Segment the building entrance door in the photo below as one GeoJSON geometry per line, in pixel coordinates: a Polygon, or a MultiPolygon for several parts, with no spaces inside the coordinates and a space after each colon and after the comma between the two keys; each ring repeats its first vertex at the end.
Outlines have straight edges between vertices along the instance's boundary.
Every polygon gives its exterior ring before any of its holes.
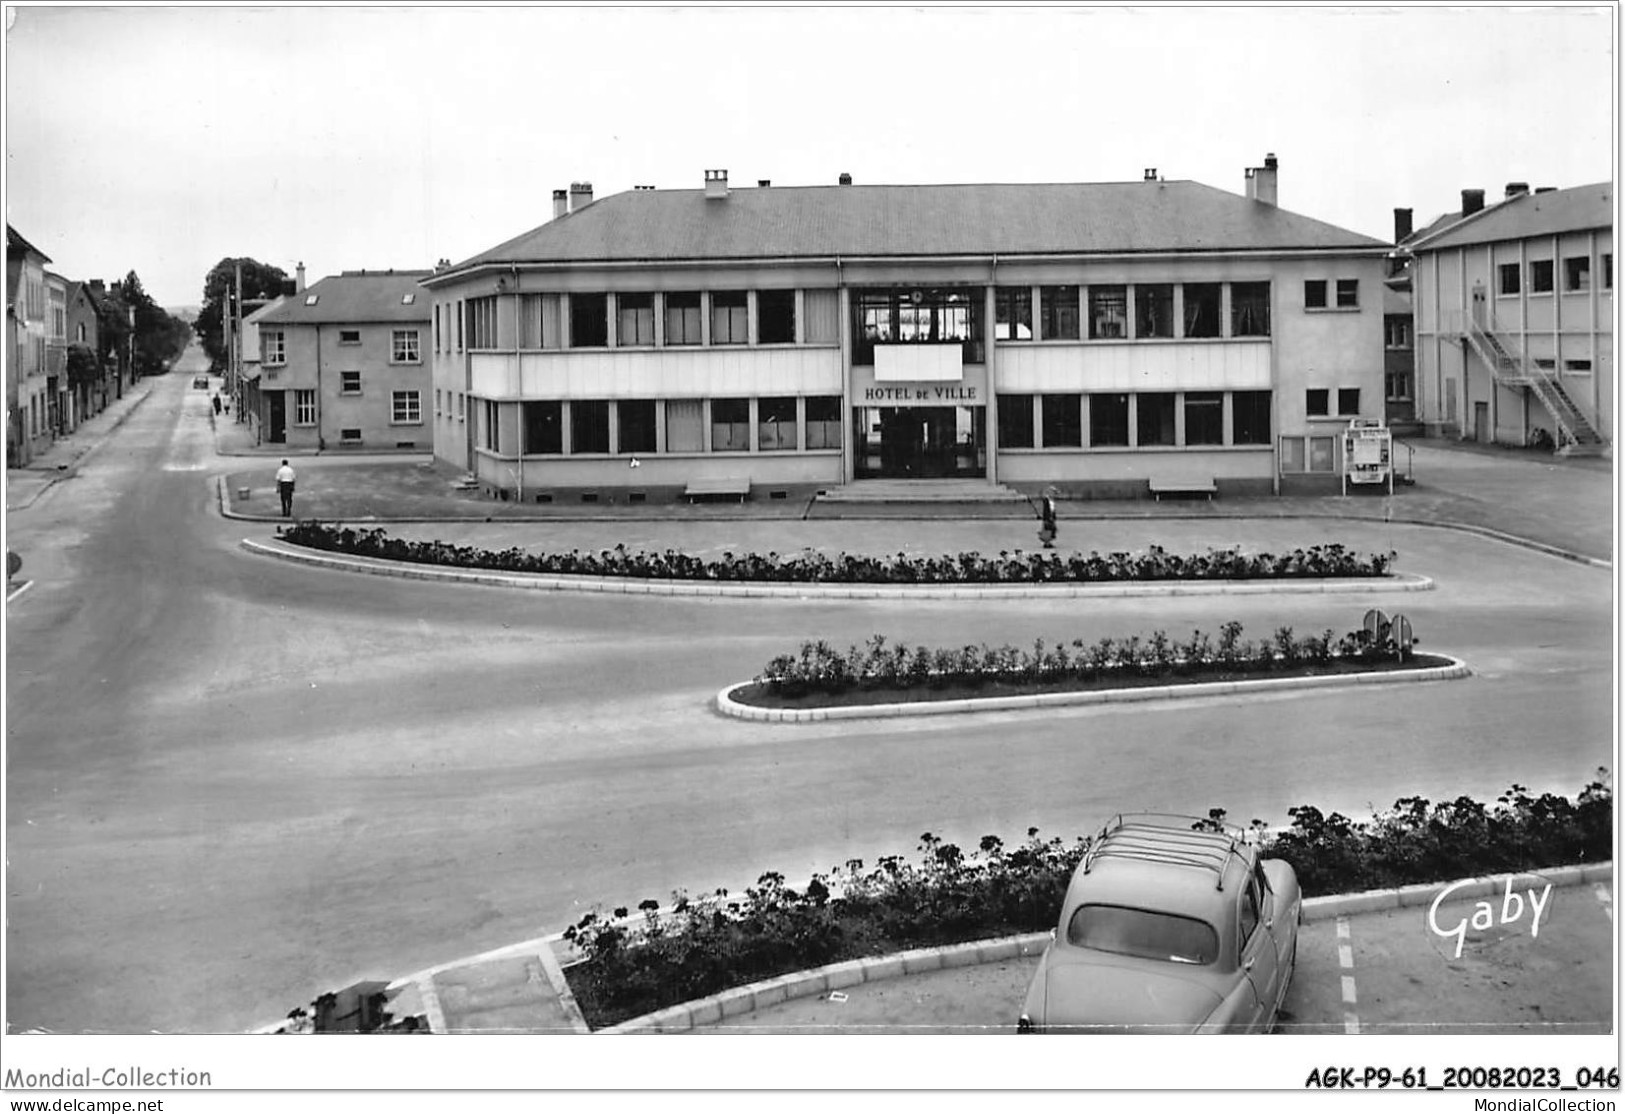
{"type": "Polygon", "coordinates": [[[914,478],[981,477],[985,475],[985,411],[979,408],[951,407],[882,407],[855,410],[857,451],[856,472],[858,478],[914,478]]]}
{"type": "Polygon", "coordinates": [[[1489,404],[1485,402],[1474,402],[1474,439],[1481,443],[1489,443],[1493,441],[1489,413],[1489,404]]]}
{"type": "Polygon", "coordinates": [[[281,443],[285,442],[286,424],[286,394],[282,391],[273,391],[265,395],[268,406],[267,415],[267,440],[272,443],[281,443]]]}

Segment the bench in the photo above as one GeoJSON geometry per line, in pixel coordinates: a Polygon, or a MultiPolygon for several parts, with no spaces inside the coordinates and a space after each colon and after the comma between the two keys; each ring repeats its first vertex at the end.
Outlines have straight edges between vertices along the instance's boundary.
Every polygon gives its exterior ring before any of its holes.
{"type": "Polygon", "coordinates": [[[722,477],[709,479],[699,479],[689,482],[685,489],[685,496],[691,504],[701,498],[735,498],[742,503],[748,498],[750,490],[749,478],[722,477]]]}
{"type": "Polygon", "coordinates": [[[1160,501],[1164,495],[1203,495],[1210,500],[1217,491],[1216,482],[1211,478],[1187,478],[1153,478],[1149,482],[1151,492],[1156,500],[1160,501]]]}

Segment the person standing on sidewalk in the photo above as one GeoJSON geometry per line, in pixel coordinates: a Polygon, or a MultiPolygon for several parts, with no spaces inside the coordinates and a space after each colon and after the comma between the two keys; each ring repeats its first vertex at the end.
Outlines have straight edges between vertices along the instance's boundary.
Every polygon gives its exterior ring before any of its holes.
{"type": "Polygon", "coordinates": [[[1057,507],[1054,495],[1054,487],[1046,488],[1042,496],[1040,515],[1041,521],[1039,537],[1045,549],[1053,548],[1057,534],[1057,507]]]}
{"type": "Polygon", "coordinates": [[[281,465],[276,474],[276,481],[281,502],[282,516],[290,518],[291,514],[295,485],[295,471],[290,465],[287,459],[283,459],[281,465]]]}

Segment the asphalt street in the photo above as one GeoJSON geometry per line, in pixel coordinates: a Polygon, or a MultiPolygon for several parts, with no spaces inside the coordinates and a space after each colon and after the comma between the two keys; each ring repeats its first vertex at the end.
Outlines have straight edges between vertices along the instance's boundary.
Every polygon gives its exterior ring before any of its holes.
{"type": "MultiPolygon", "coordinates": [[[[25,553],[30,590],[8,603],[8,1026],[62,1032],[241,1032],[354,979],[386,977],[561,929],[590,908],[752,883],[766,869],[799,878],[850,859],[909,853],[926,830],[971,846],[982,834],[1081,834],[1123,808],[1151,807],[1281,823],[1301,803],[1360,816],[1410,794],[1491,798],[1512,782],[1571,795],[1612,758],[1611,572],[1465,534],[1394,523],[1091,521],[1089,547],[1289,546],[1329,540],[1399,551],[1402,569],[1435,578],[1437,589],[1403,601],[1425,646],[1467,659],[1472,678],[1435,685],[1192,701],[1155,709],[1103,707],[840,725],[766,725],[719,719],[707,705],[716,692],[808,638],[857,643],[876,633],[927,645],[1095,637],[1244,622],[1248,631],[1350,629],[1371,601],[1358,595],[1053,603],[675,599],[510,592],[317,572],[245,554],[238,543],[270,527],[220,517],[216,478],[244,466],[214,454],[207,400],[183,366],[69,478],[8,519],[8,545],[25,553]]],[[[511,525],[508,544],[742,546],[769,528],[779,545],[997,551],[1010,523],[810,523],[655,525],[624,521],[511,525]]],[[[487,543],[504,525],[423,526],[423,535],[487,543]]]]}

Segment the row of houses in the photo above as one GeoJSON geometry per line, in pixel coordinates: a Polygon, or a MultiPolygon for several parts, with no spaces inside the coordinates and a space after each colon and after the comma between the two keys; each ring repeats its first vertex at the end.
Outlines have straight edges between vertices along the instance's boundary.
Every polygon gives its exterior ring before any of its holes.
{"type": "Polygon", "coordinates": [[[690,191],[640,187],[595,201],[590,183],[555,191],[552,220],[462,262],[423,271],[346,271],[251,314],[260,353],[250,408],[263,439],[299,448],[431,449],[497,498],[532,500],[660,499],[697,491],[786,492],[879,480],[971,479],[1080,497],[1129,497],[1180,484],[1249,493],[1327,490],[1341,481],[1349,425],[1382,422],[1428,434],[1527,444],[1546,434],[1572,451],[1605,447],[1612,439],[1612,186],[1532,191],[1514,184],[1496,205],[1467,190],[1460,210],[1413,231],[1408,210],[1397,210],[1394,241],[1376,240],[1281,208],[1278,160],[1244,170],[1239,194],[1146,171],[1138,182],[905,186],[737,186],[719,169],[690,191]]]}
{"type": "Polygon", "coordinates": [[[56,438],[70,433],[121,395],[134,376],[128,352],[107,349],[103,336],[110,331],[109,315],[120,313],[117,282],[110,292],[102,280],[74,281],[49,270],[50,258],[7,224],[6,454],[8,466],[23,467],[56,438]]]}

